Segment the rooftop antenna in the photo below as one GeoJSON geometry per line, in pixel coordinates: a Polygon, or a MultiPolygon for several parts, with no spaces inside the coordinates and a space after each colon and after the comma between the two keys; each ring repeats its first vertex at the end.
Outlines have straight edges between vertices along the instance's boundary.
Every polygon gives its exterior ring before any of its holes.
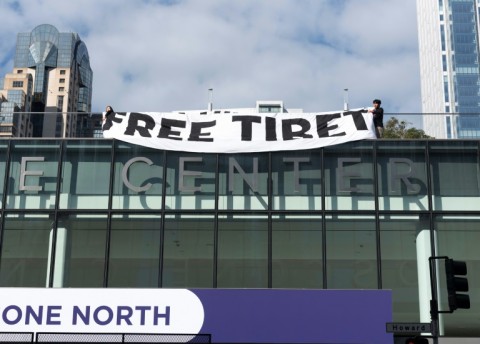
{"type": "Polygon", "coordinates": [[[349,110],[348,101],[348,88],[345,88],[344,91],[344,111],[348,111],[349,110]]]}
{"type": "Polygon", "coordinates": [[[211,112],[213,108],[213,101],[212,103],[213,95],[213,88],[209,88],[208,90],[209,94],[208,111],[210,111],[211,112]]]}

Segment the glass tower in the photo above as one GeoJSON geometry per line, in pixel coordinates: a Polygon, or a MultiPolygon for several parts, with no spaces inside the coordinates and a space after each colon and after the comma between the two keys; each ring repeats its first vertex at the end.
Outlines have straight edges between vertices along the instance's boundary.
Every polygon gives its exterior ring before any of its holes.
{"type": "MultiPolygon", "coordinates": [[[[31,135],[24,133],[11,136],[58,137],[71,137],[76,135],[78,115],[68,113],[91,112],[92,82],[92,72],[87,48],[85,44],[76,33],[61,33],[53,25],[43,24],[36,27],[30,32],[18,34],[14,64],[14,70],[5,77],[4,88],[11,88],[22,94],[7,100],[14,103],[23,112],[33,111],[29,121],[33,124],[33,131],[31,135]],[[31,88],[28,82],[27,75],[32,79],[31,88]]],[[[14,123],[12,129],[19,130],[21,126],[14,123]]]]}
{"type": "Polygon", "coordinates": [[[424,129],[426,133],[437,138],[480,138],[480,81],[479,58],[479,0],[439,0],[429,1],[417,0],[417,8],[422,99],[422,111],[424,115],[424,129]]]}

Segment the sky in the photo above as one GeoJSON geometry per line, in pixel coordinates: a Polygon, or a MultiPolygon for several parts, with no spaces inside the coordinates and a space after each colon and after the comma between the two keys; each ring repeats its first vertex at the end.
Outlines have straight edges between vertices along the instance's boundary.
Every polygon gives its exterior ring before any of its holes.
{"type": "MultiPolygon", "coordinates": [[[[103,111],[109,104],[117,111],[153,111],[158,112],[207,109],[211,87],[213,108],[254,108],[257,100],[282,100],[286,108],[302,109],[306,112],[320,112],[342,110],[346,95],[350,109],[371,106],[373,99],[380,98],[387,114],[421,113],[421,107],[416,10],[415,0],[51,0],[0,0],[0,78],[12,71],[17,32],[31,32],[39,24],[52,24],[61,32],[77,32],[87,46],[93,75],[92,111],[103,111]]],[[[406,120],[421,129],[419,116],[407,116],[406,120]]]]}

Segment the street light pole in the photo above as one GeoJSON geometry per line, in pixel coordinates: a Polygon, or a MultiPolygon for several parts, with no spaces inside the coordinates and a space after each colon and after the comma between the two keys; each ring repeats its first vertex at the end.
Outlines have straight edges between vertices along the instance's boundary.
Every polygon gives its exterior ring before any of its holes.
{"type": "Polygon", "coordinates": [[[348,111],[349,110],[348,99],[348,88],[345,88],[344,91],[344,111],[348,111]]]}

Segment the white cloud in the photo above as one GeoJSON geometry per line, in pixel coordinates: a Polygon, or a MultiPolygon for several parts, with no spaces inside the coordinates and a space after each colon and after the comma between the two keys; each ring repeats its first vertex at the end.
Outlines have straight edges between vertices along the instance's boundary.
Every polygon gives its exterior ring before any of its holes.
{"type": "Polygon", "coordinates": [[[373,98],[382,98],[386,112],[420,112],[420,96],[415,1],[385,0],[241,0],[138,1],[124,0],[8,0],[0,3],[0,65],[0,76],[9,72],[13,66],[11,52],[15,46],[17,32],[30,32],[36,25],[47,23],[54,25],[62,32],[69,31],[78,32],[88,47],[94,78],[93,111],[102,111],[106,104],[110,104],[118,111],[163,111],[205,108],[208,100],[208,88],[214,87],[214,107],[253,107],[256,100],[267,99],[283,100],[288,108],[302,108],[306,111],[322,111],[337,110],[343,108],[343,89],[348,88],[351,107],[369,106],[373,98]]]}

